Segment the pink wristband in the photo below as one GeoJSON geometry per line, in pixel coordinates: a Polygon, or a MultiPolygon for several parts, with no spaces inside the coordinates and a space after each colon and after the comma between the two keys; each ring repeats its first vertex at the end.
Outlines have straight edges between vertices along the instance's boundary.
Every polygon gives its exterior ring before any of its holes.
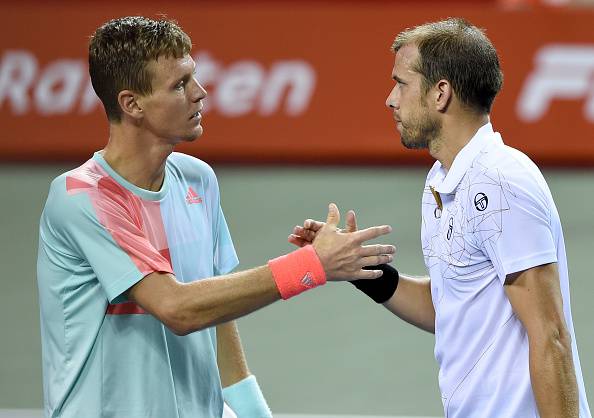
{"type": "Polygon", "coordinates": [[[315,250],[312,245],[308,245],[286,255],[270,260],[268,264],[278,289],[282,298],[286,300],[306,290],[322,285],[326,283],[326,276],[323,267],[315,250]]]}

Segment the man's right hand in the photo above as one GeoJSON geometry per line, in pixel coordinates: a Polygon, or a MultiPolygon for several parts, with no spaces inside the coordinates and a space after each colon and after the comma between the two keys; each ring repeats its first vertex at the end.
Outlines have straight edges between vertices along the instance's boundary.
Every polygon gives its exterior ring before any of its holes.
{"type": "Polygon", "coordinates": [[[392,262],[395,249],[394,245],[363,245],[363,243],[391,232],[392,228],[387,225],[372,227],[357,231],[353,212],[349,213],[346,233],[339,230],[337,226],[340,220],[340,213],[335,203],[330,203],[328,216],[325,224],[318,222],[312,226],[318,227],[313,235],[313,245],[326,273],[328,280],[337,281],[360,279],[373,279],[382,276],[381,270],[363,270],[362,267],[392,262]]]}

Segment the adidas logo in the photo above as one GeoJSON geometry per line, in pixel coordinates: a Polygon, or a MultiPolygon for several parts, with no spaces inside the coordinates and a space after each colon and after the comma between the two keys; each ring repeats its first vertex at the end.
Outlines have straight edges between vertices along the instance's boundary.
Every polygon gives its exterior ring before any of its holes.
{"type": "Polygon", "coordinates": [[[187,203],[187,204],[191,204],[202,203],[202,198],[198,196],[198,194],[194,191],[192,187],[189,187],[185,199],[187,203]]]}
{"type": "Polygon", "coordinates": [[[308,288],[311,288],[316,286],[316,284],[314,281],[310,272],[307,272],[303,277],[301,280],[301,284],[308,288]]]}

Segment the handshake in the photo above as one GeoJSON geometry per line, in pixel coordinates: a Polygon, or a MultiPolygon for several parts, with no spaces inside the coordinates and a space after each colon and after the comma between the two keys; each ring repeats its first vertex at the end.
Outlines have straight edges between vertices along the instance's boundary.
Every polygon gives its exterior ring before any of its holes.
{"type": "Polygon", "coordinates": [[[399,277],[397,270],[387,264],[392,261],[395,250],[395,246],[378,244],[364,245],[365,242],[387,234],[393,230],[387,225],[371,227],[363,230],[358,230],[355,211],[346,212],[346,226],[344,230],[339,229],[340,213],[336,205],[331,202],[326,223],[309,219],[305,220],[302,226],[296,226],[288,238],[289,242],[301,248],[311,245],[315,251],[325,273],[326,279],[334,281],[349,281],[377,302],[382,303],[388,300],[395,292],[399,277]]]}

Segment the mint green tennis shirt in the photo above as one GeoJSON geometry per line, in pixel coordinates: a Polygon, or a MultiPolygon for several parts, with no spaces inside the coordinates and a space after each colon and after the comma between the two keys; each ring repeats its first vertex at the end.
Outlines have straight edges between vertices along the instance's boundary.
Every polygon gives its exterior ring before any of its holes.
{"type": "Polygon", "coordinates": [[[175,335],[159,321],[125,298],[125,291],[152,272],[171,272],[182,283],[227,273],[237,266],[238,261],[221,207],[216,175],[206,163],[184,154],[174,153],[167,159],[164,183],[160,191],[153,192],[138,188],[118,175],[98,152],[82,166],[53,180],[41,219],[37,269],[40,307],[43,365],[44,413],[46,417],[77,418],[170,418],[202,418],[221,417],[223,408],[221,387],[216,360],[216,336],[213,328],[183,336],[175,335]]]}

